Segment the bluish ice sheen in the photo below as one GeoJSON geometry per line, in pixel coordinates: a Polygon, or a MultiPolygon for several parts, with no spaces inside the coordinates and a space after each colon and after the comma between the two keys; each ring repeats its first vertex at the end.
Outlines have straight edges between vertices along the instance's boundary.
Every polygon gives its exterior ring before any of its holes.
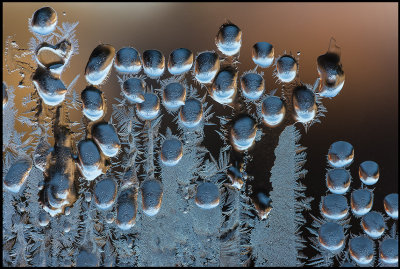
{"type": "Polygon", "coordinates": [[[235,149],[241,151],[249,149],[254,143],[257,130],[257,127],[255,121],[250,117],[246,115],[247,116],[242,116],[234,122],[234,123],[230,132],[231,136],[232,143],[235,149]]]}
{"type": "Polygon", "coordinates": [[[90,181],[94,180],[96,178],[102,174],[102,160],[101,156],[100,151],[95,143],[90,139],[86,139],[78,142],[78,156],[79,160],[78,167],[85,178],[90,181]]]}
{"type": "Polygon", "coordinates": [[[136,74],[140,71],[142,67],[142,63],[141,58],[139,53],[135,48],[129,47],[123,47],[117,51],[114,66],[117,71],[121,73],[136,74]]]}
{"type": "Polygon", "coordinates": [[[110,178],[106,178],[96,183],[94,190],[94,196],[96,205],[101,209],[104,210],[111,208],[115,201],[117,196],[117,185],[115,181],[110,178]]]}
{"type": "Polygon", "coordinates": [[[296,61],[292,56],[288,55],[284,55],[278,58],[276,65],[277,75],[277,76],[280,81],[287,83],[292,81],[296,78],[297,70],[298,66],[296,61]]]}
{"type": "Polygon", "coordinates": [[[371,210],[373,203],[373,192],[367,189],[357,189],[359,190],[354,190],[351,194],[351,208],[353,213],[357,216],[361,216],[366,214],[371,210]]]}
{"type": "Polygon", "coordinates": [[[350,256],[357,264],[364,265],[368,264],[373,260],[374,256],[374,242],[370,239],[367,237],[362,235],[351,239],[349,241],[349,248],[350,256]]]}
{"type": "Polygon", "coordinates": [[[58,78],[54,76],[47,70],[42,68],[38,68],[35,72],[32,77],[32,81],[39,95],[42,99],[44,103],[50,106],[56,106],[60,104],[64,101],[66,93],[67,93],[67,89],[62,81],[58,78]]]}
{"type": "Polygon", "coordinates": [[[383,240],[380,244],[379,248],[379,252],[380,260],[387,264],[394,264],[398,263],[398,239],[390,238],[388,238],[383,240]]]}
{"type": "Polygon", "coordinates": [[[323,224],[322,224],[318,232],[318,239],[321,246],[326,249],[330,251],[336,251],[342,248],[345,242],[345,238],[343,226],[337,223],[333,222],[327,222],[323,224]]]}
{"type": "Polygon", "coordinates": [[[164,72],[165,68],[165,58],[161,51],[153,49],[149,50],[145,50],[143,53],[143,67],[145,74],[151,78],[157,78],[161,76],[164,72]]]}
{"type": "Polygon", "coordinates": [[[285,105],[281,98],[280,98],[276,96],[269,96],[264,99],[264,100],[261,105],[261,112],[264,124],[265,124],[270,127],[274,127],[278,125],[283,121],[286,111],[285,105]]]}
{"type": "Polygon", "coordinates": [[[209,182],[205,182],[203,183],[202,183],[198,186],[196,191],[195,202],[197,206],[203,209],[210,209],[214,208],[218,205],[220,200],[220,196],[218,188],[214,183],[209,182]]]}
{"type": "Polygon", "coordinates": [[[88,86],[81,92],[82,108],[82,112],[88,119],[92,121],[96,121],[100,119],[104,116],[105,110],[105,102],[103,92],[97,88],[93,86],[88,86]]]}
{"type": "Polygon", "coordinates": [[[350,186],[351,176],[349,171],[345,169],[341,168],[335,168],[337,169],[332,169],[327,172],[326,177],[326,182],[327,186],[332,193],[338,194],[342,194],[346,193],[350,186]]]}
{"type": "Polygon", "coordinates": [[[163,188],[162,184],[159,180],[153,179],[147,179],[141,184],[142,202],[143,211],[146,215],[151,216],[152,216],[156,215],[159,211],[161,207],[163,195],[163,188]]]}
{"type": "Polygon", "coordinates": [[[274,48],[270,43],[264,42],[259,42],[255,44],[254,44],[252,48],[252,59],[254,63],[263,68],[267,68],[268,67],[273,63],[274,59],[274,48]]]}
{"type": "Polygon", "coordinates": [[[144,102],[138,103],[136,105],[136,111],[138,116],[143,120],[152,120],[154,119],[159,115],[160,111],[160,101],[158,96],[154,93],[145,93],[144,96],[144,102]]]}
{"type": "Polygon", "coordinates": [[[225,68],[227,69],[220,70],[216,76],[212,84],[211,91],[211,96],[213,99],[221,104],[228,104],[232,103],[236,95],[237,89],[237,80],[238,72],[231,68],[225,68]]]}
{"type": "Polygon", "coordinates": [[[321,207],[321,211],[322,215],[329,219],[335,220],[339,220],[342,219],[347,216],[348,212],[348,206],[346,197],[342,195],[336,194],[329,194],[323,197],[322,198],[321,207]]]}
{"type": "Polygon", "coordinates": [[[166,139],[163,143],[161,147],[161,152],[160,157],[163,164],[167,166],[175,166],[179,162],[183,155],[183,146],[181,141],[175,138],[170,138],[172,139],[166,139]]]}
{"type": "Polygon", "coordinates": [[[115,49],[113,46],[106,44],[100,44],[92,51],[85,69],[85,76],[87,83],[95,85],[99,85],[103,83],[107,77],[110,71],[114,61],[115,55],[115,49]]]}
{"type": "Polygon", "coordinates": [[[101,150],[104,155],[108,157],[113,157],[117,155],[121,146],[121,144],[116,131],[114,127],[110,124],[103,122],[96,124],[93,128],[92,134],[94,140],[101,150]]]}
{"type": "Polygon", "coordinates": [[[351,164],[354,158],[354,150],[353,146],[349,143],[345,141],[338,141],[331,144],[331,145],[328,152],[328,160],[330,165],[337,168],[345,167],[351,164]]]}
{"type": "Polygon", "coordinates": [[[169,57],[168,64],[168,71],[173,75],[180,75],[190,70],[193,64],[193,53],[189,50],[185,48],[180,48],[173,51],[172,51],[169,57]]]}
{"type": "Polygon", "coordinates": [[[130,101],[134,103],[141,103],[145,101],[144,95],[145,89],[145,81],[141,79],[137,78],[130,78],[126,80],[125,80],[122,86],[121,90],[125,97],[130,101]]]}
{"type": "Polygon", "coordinates": [[[265,83],[264,78],[260,75],[256,73],[248,73],[244,75],[243,75],[240,80],[241,84],[241,88],[244,96],[249,99],[252,100],[257,100],[263,93],[265,89],[265,83]]]}
{"type": "Polygon", "coordinates": [[[293,100],[293,105],[295,113],[295,119],[299,122],[305,123],[311,121],[315,118],[317,111],[316,97],[313,91],[305,86],[297,86],[293,91],[292,102],[293,100]]]}
{"type": "Polygon", "coordinates": [[[370,211],[362,217],[361,224],[362,227],[365,233],[369,236],[374,239],[378,238],[384,233],[386,226],[385,221],[382,215],[379,213],[375,211],[370,211]]]}
{"type": "Polygon", "coordinates": [[[376,183],[379,179],[379,166],[376,162],[372,161],[365,161],[360,164],[359,169],[359,175],[360,179],[364,184],[368,185],[372,185],[376,183]]]}
{"type": "Polygon", "coordinates": [[[184,105],[180,107],[179,119],[182,124],[186,127],[189,128],[193,128],[199,125],[203,117],[203,108],[202,104],[199,100],[192,98],[188,98],[190,99],[187,99],[184,105]]]}
{"type": "Polygon", "coordinates": [[[34,32],[41,35],[47,35],[51,33],[55,30],[57,23],[58,19],[56,11],[53,8],[49,7],[44,7],[35,11],[30,21],[31,25],[30,26],[33,31],[34,32]]]}
{"type": "Polygon", "coordinates": [[[241,45],[242,41],[242,32],[239,28],[239,27],[231,23],[224,23],[220,28],[217,34],[215,41],[216,45],[220,51],[224,54],[228,56],[231,56],[237,54],[240,50],[241,45]]]}
{"type": "Polygon", "coordinates": [[[220,68],[220,62],[218,54],[214,52],[210,51],[206,51],[201,53],[196,57],[194,71],[196,80],[201,83],[206,84],[211,83],[218,72],[220,68]]]}
{"type": "Polygon", "coordinates": [[[396,219],[398,218],[398,193],[392,193],[387,195],[386,195],[384,199],[384,207],[385,211],[391,218],[396,219]]]}
{"type": "Polygon", "coordinates": [[[167,84],[163,91],[163,103],[166,108],[170,110],[175,110],[179,108],[183,105],[185,104],[186,96],[186,90],[185,86],[178,82],[174,82],[167,84]]]}

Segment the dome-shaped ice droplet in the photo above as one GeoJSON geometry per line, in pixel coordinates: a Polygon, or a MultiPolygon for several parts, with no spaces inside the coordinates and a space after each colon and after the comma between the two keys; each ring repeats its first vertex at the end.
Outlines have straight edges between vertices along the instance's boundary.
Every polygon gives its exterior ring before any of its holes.
{"type": "Polygon", "coordinates": [[[144,100],[145,83],[142,79],[136,78],[130,78],[125,81],[124,82],[122,86],[122,92],[126,98],[130,101],[134,103],[140,103],[144,102],[145,98],[144,100]]]}
{"type": "Polygon", "coordinates": [[[102,174],[102,161],[101,157],[100,152],[96,144],[90,139],[86,139],[78,142],[78,153],[79,163],[78,167],[85,178],[90,181],[93,180],[102,174]]]}
{"type": "Polygon", "coordinates": [[[7,87],[5,83],[3,81],[3,108],[5,108],[8,102],[8,96],[7,87]]]}
{"type": "Polygon", "coordinates": [[[155,78],[159,77],[164,73],[165,67],[165,58],[161,51],[152,49],[153,50],[145,50],[143,53],[143,67],[145,74],[151,78],[155,78]]]}
{"type": "Polygon", "coordinates": [[[124,230],[128,230],[135,225],[137,210],[137,196],[132,189],[129,189],[122,191],[118,199],[117,206],[117,215],[115,221],[116,225],[121,229],[124,230]]]}
{"type": "Polygon", "coordinates": [[[233,166],[230,166],[227,170],[227,175],[229,179],[231,182],[232,186],[240,190],[244,183],[244,176],[237,167],[233,166]]]}
{"type": "Polygon", "coordinates": [[[105,156],[112,157],[116,156],[120,148],[121,144],[115,129],[112,125],[104,122],[95,125],[92,132],[94,140],[101,150],[105,156]]]}
{"type": "Polygon", "coordinates": [[[332,193],[338,194],[342,194],[346,193],[349,188],[351,180],[351,177],[350,172],[345,169],[341,168],[335,168],[337,169],[332,169],[327,172],[326,177],[326,184],[329,189],[332,193]]]}
{"type": "Polygon", "coordinates": [[[367,237],[362,235],[351,239],[349,241],[349,247],[350,257],[357,263],[363,265],[369,264],[373,259],[374,257],[374,242],[370,239],[367,237]]]}
{"type": "Polygon", "coordinates": [[[365,233],[371,237],[375,239],[380,237],[384,232],[386,226],[385,225],[385,221],[382,215],[379,213],[375,211],[371,211],[366,214],[362,217],[361,225],[365,233]]]}
{"type": "Polygon", "coordinates": [[[271,206],[271,202],[272,200],[265,194],[261,192],[259,192],[256,199],[252,200],[255,208],[257,212],[258,216],[261,220],[266,219],[271,211],[272,207],[271,206]]]}
{"type": "Polygon", "coordinates": [[[56,106],[63,102],[65,98],[66,92],[67,94],[67,89],[61,80],[55,77],[47,70],[42,68],[38,68],[35,72],[32,77],[32,81],[39,95],[42,99],[44,103],[50,106],[56,106]]]}
{"type": "Polygon", "coordinates": [[[77,256],[76,261],[76,266],[79,267],[97,267],[99,266],[99,262],[98,259],[95,254],[82,249],[77,256]]]}
{"type": "Polygon", "coordinates": [[[37,146],[33,154],[33,162],[35,166],[43,172],[45,171],[51,151],[51,145],[50,145],[45,137],[42,137],[37,145],[37,146]]]}
{"type": "Polygon", "coordinates": [[[109,212],[106,214],[106,218],[105,218],[107,223],[110,224],[114,222],[115,218],[113,212],[109,212]]]}
{"type": "Polygon", "coordinates": [[[136,108],[137,114],[142,120],[152,120],[156,118],[159,114],[160,112],[160,101],[158,96],[154,93],[144,93],[144,102],[136,104],[136,108]]]}
{"type": "Polygon", "coordinates": [[[32,166],[32,162],[29,158],[23,158],[16,161],[16,162],[12,164],[4,178],[3,185],[7,190],[14,193],[18,193],[23,185],[29,174],[31,170],[32,166]]]}
{"type": "Polygon", "coordinates": [[[166,139],[163,143],[161,147],[161,153],[160,157],[163,164],[167,166],[174,166],[179,162],[182,157],[183,153],[183,149],[182,142],[179,140],[175,138],[170,138],[172,139],[166,139]]]}
{"type": "Polygon", "coordinates": [[[334,251],[338,250],[344,245],[345,237],[343,227],[337,223],[331,222],[327,222],[323,224],[322,224],[318,232],[318,239],[321,246],[326,249],[330,251],[334,251]]]}
{"type": "Polygon", "coordinates": [[[334,97],[340,92],[343,87],[345,79],[345,75],[342,69],[342,65],[340,63],[340,58],[338,54],[330,52],[325,53],[327,54],[322,55],[317,58],[317,69],[319,74],[320,80],[319,91],[319,95],[325,97],[334,97]]]}
{"type": "Polygon", "coordinates": [[[216,45],[220,51],[224,54],[228,56],[231,56],[237,54],[240,50],[241,45],[242,41],[242,32],[239,28],[239,27],[231,23],[224,23],[220,28],[217,34],[215,41],[216,45]]]}
{"type": "Polygon", "coordinates": [[[189,50],[185,48],[180,48],[173,51],[172,51],[169,57],[168,64],[168,68],[169,72],[173,75],[179,75],[184,73],[190,70],[193,64],[193,53],[189,50]]]}
{"type": "Polygon", "coordinates": [[[339,220],[342,219],[347,216],[348,212],[348,206],[347,201],[345,196],[336,194],[328,194],[327,196],[323,197],[322,198],[321,209],[321,213],[327,218],[335,220],[339,220]]]}
{"type": "Polygon", "coordinates": [[[254,120],[248,116],[243,116],[241,117],[235,121],[230,132],[231,136],[232,143],[235,149],[241,151],[246,150],[252,146],[254,142],[256,135],[257,129],[256,124],[254,120]]]}
{"type": "Polygon", "coordinates": [[[54,172],[56,173],[51,174],[50,179],[50,188],[49,188],[57,199],[60,199],[65,200],[70,193],[70,179],[67,174],[65,174],[59,171],[54,172]]]}
{"type": "Polygon", "coordinates": [[[96,121],[100,119],[104,116],[105,110],[105,104],[103,92],[97,88],[93,86],[87,86],[81,93],[82,107],[82,111],[85,116],[90,120],[92,121],[96,121]]]}
{"type": "Polygon", "coordinates": [[[186,90],[184,86],[180,83],[176,82],[171,82],[173,83],[170,83],[164,88],[163,93],[163,103],[166,108],[170,110],[175,110],[185,104],[186,96],[186,90]]]}
{"type": "Polygon", "coordinates": [[[153,179],[147,179],[141,184],[142,202],[143,212],[149,216],[153,216],[157,214],[159,211],[162,203],[163,193],[163,188],[162,184],[159,180],[153,179]]]}
{"type": "Polygon", "coordinates": [[[50,221],[50,218],[48,213],[44,211],[41,211],[39,214],[38,218],[39,222],[39,225],[43,227],[48,225],[50,221]]]}
{"type": "Polygon", "coordinates": [[[305,123],[310,121],[314,119],[316,115],[317,111],[316,97],[313,91],[309,89],[305,86],[297,86],[293,91],[293,95],[292,97],[295,114],[295,119],[299,122],[305,123]]]}
{"type": "Polygon", "coordinates": [[[366,189],[357,189],[359,190],[354,190],[351,194],[351,208],[353,213],[357,216],[361,216],[366,214],[371,210],[373,203],[373,194],[370,190],[366,189]]]}
{"type": "Polygon", "coordinates": [[[279,80],[286,83],[290,82],[295,79],[297,72],[297,70],[298,66],[296,61],[292,56],[288,55],[282,55],[277,61],[276,66],[277,72],[277,76],[279,80]]]}
{"type": "Polygon", "coordinates": [[[47,35],[51,33],[55,30],[57,23],[57,14],[55,10],[53,8],[49,7],[44,7],[35,11],[32,17],[30,22],[31,24],[31,29],[36,33],[42,35],[47,35]]]}
{"type": "Polygon", "coordinates": [[[142,65],[141,58],[139,53],[135,48],[129,47],[124,47],[119,50],[116,54],[114,65],[115,68],[118,72],[123,73],[135,74],[141,71],[142,65]]]}
{"type": "Polygon", "coordinates": [[[396,219],[398,218],[398,193],[393,193],[386,196],[385,195],[384,202],[384,208],[386,212],[391,218],[396,219]]]}
{"type": "Polygon", "coordinates": [[[216,101],[222,104],[228,104],[232,103],[236,95],[237,89],[237,82],[238,72],[232,68],[226,68],[219,71],[214,80],[212,84],[211,91],[211,97],[216,101]]]}
{"type": "Polygon", "coordinates": [[[359,175],[360,179],[364,184],[368,185],[372,185],[376,183],[378,181],[379,177],[379,166],[376,162],[372,161],[365,161],[359,165],[359,175]]]}
{"type": "Polygon", "coordinates": [[[351,164],[354,158],[354,151],[353,147],[350,143],[343,141],[337,141],[332,144],[329,149],[328,154],[328,160],[330,165],[337,168],[345,167],[351,164]]]}
{"type": "Polygon", "coordinates": [[[96,183],[94,190],[94,196],[96,205],[101,209],[105,210],[110,208],[112,206],[116,199],[117,193],[117,185],[115,181],[110,178],[106,178],[96,183]]]}
{"type": "Polygon", "coordinates": [[[263,68],[267,68],[268,67],[273,63],[274,57],[274,50],[273,46],[269,43],[265,42],[259,42],[255,44],[254,44],[252,48],[252,58],[254,62],[254,63],[263,68]]]}
{"type": "Polygon", "coordinates": [[[190,98],[191,99],[187,99],[185,103],[180,109],[179,117],[180,121],[185,127],[189,128],[193,128],[197,126],[199,124],[203,117],[203,108],[202,104],[199,100],[190,98]]]}
{"type": "Polygon", "coordinates": [[[380,260],[387,264],[393,264],[398,263],[398,239],[388,238],[383,240],[380,244],[379,249],[380,260]]]}
{"type": "Polygon", "coordinates": [[[195,201],[196,205],[203,209],[211,209],[216,207],[219,203],[220,199],[220,195],[218,187],[213,183],[209,182],[204,182],[206,183],[201,183],[197,188],[196,196],[195,197],[195,201]]]}
{"type": "Polygon", "coordinates": [[[65,221],[63,225],[63,230],[66,234],[67,233],[71,231],[71,226],[70,222],[66,221],[65,221]]]}
{"type": "Polygon", "coordinates": [[[256,100],[263,94],[265,87],[265,83],[264,78],[260,75],[256,73],[248,73],[244,75],[243,75],[240,80],[241,84],[241,88],[245,97],[251,100],[256,100]]]}
{"type": "Polygon", "coordinates": [[[89,84],[98,85],[102,84],[108,75],[112,67],[115,55],[115,49],[113,46],[105,44],[100,44],[93,50],[89,58],[87,65],[85,69],[85,76],[86,80],[89,84]]]}
{"type": "Polygon", "coordinates": [[[195,78],[201,83],[207,84],[212,82],[214,78],[218,72],[220,68],[220,62],[218,54],[214,52],[207,51],[201,53],[196,57],[195,64],[195,78]]]}
{"type": "Polygon", "coordinates": [[[54,45],[48,44],[50,43],[44,42],[39,45],[35,52],[36,60],[39,66],[48,69],[51,73],[56,74],[61,74],[65,66],[69,60],[72,54],[72,44],[66,40],[61,40],[58,44],[54,45]]]}
{"type": "Polygon", "coordinates": [[[261,111],[263,119],[264,124],[265,124],[270,127],[274,127],[278,125],[283,121],[286,111],[285,105],[281,98],[280,98],[276,96],[269,96],[264,99],[264,100],[261,106],[261,111]]]}

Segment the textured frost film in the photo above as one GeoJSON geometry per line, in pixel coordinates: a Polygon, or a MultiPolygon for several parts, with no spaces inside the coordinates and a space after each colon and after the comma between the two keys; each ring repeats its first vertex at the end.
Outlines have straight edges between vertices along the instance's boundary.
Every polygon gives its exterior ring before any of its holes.
{"type": "MultiPolygon", "coordinates": [[[[79,23],[65,22],[72,13],[47,7],[31,11],[27,26],[32,34],[26,47],[18,44],[16,36],[4,37],[3,125],[3,267],[128,267],[150,266],[219,267],[255,266],[282,267],[307,266],[398,266],[398,193],[374,194],[384,184],[391,184],[386,178],[390,174],[382,163],[354,159],[353,142],[356,147],[358,141],[343,142],[333,137],[319,137],[329,150],[327,156],[306,158],[306,147],[300,146],[301,136],[314,129],[313,124],[321,121],[327,111],[322,102],[337,95],[345,87],[340,49],[332,38],[328,51],[314,60],[318,71],[312,85],[302,82],[300,53],[286,52],[272,36],[274,45],[249,38],[253,32],[227,20],[208,37],[209,48],[190,47],[167,34],[172,46],[161,40],[153,44],[155,49],[141,47],[149,37],[146,31],[127,34],[132,44],[107,43],[109,31],[94,31],[85,25],[99,41],[94,42],[84,33],[79,33],[85,42],[85,56],[77,58],[79,46],[75,32],[79,23]],[[327,157],[329,166],[319,176],[311,177],[306,169],[325,165],[327,157]],[[78,69],[69,67],[72,58],[78,69]]],[[[194,27],[191,40],[203,33],[194,27]]]]}

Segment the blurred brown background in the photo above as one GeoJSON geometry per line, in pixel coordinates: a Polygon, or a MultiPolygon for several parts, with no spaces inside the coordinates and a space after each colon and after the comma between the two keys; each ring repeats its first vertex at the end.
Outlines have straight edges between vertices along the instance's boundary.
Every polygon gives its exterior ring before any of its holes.
{"type": "MultiPolygon", "coordinates": [[[[313,125],[306,135],[302,126],[297,124],[303,135],[299,143],[308,148],[305,168],[309,170],[304,182],[308,187],[307,194],[314,196],[318,202],[327,189],[325,183],[326,154],[330,145],[337,140],[344,140],[351,143],[355,150],[355,160],[351,168],[354,188],[359,186],[358,165],[365,160],[375,160],[381,167],[381,179],[375,186],[375,210],[383,211],[383,198],[386,194],[398,191],[398,3],[392,3],[3,3],[3,55],[6,37],[15,34],[15,39],[21,47],[25,47],[31,36],[27,24],[34,11],[42,6],[51,6],[58,12],[59,24],[64,21],[72,22],[79,21],[77,36],[79,43],[79,55],[73,57],[70,65],[63,75],[63,80],[67,85],[79,72],[81,76],[76,88],[79,92],[85,88],[84,70],[91,51],[100,43],[111,43],[117,50],[124,46],[134,46],[140,53],[147,49],[159,49],[167,56],[174,48],[185,47],[196,53],[216,48],[214,39],[220,25],[228,18],[243,30],[243,41],[240,56],[240,73],[254,67],[251,57],[251,47],[255,42],[265,41],[274,45],[276,56],[289,52],[295,53],[300,50],[300,78],[304,82],[312,85],[317,77],[316,58],[327,51],[330,38],[334,37],[342,50],[342,64],[347,78],[341,93],[333,99],[325,99],[323,102],[328,111],[321,124],[313,125]]],[[[114,97],[119,97],[120,88],[113,69],[108,82],[101,87],[108,100],[109,115],[114,97]]],[[[276,88],[271,67],[264,71],[267,91],[276,88]]],[[[16,76],[7,74],[3,61],[3,76],[8,85],[17,86],[16,76]]],[[[25,90],[17,89],[17,101],[26,94],[25,90]]],[[[265,174],[266,168],[260,166],[259,176],[265,174]]],[[[222,111],[215,101],[216,114],[222,111]]],[[[206,145],[221,142],[207,140],[206,145]]],[[[215,134],[209,139],[219,139],[215,134]]]]}

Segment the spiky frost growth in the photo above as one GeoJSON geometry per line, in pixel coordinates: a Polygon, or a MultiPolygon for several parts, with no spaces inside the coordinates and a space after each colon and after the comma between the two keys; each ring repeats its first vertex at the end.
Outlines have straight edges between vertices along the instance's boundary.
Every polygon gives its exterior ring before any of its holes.
{"type": "Polygon", "coordinates": [[[272,209],[268,218],[266,221],[257,220],[250,239],[253,246],[253,255],[256,266],[298,266],[304,264],[301,260],[302,255],[300,252],[304,245],[304,240],[301,238],[299,230],[305,222],[302,212],[304,208],[307,208],[311,199],[304,197],[303,191],[306,189],[298,180],[304,177],[307,171],[301,168],[305,161],[306,154],[301,146],[297,143],[300,138],[300,132],[292,125],[286,127],[279,137],[279,143],[275,151],[276,158],[271,173],[271,181],[273,190],[270,193],[271,203],[272,209]]]}

